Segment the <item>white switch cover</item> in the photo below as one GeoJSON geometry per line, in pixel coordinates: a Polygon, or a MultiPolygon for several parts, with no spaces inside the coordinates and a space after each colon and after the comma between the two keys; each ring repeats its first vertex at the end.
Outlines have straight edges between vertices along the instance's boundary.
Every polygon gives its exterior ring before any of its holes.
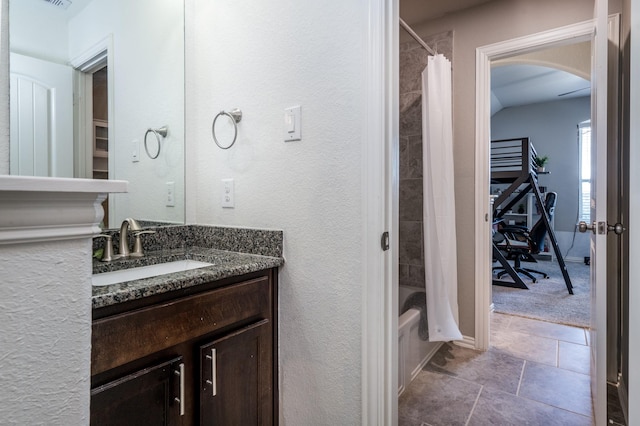
{"type": "Polygon", "coordinates": [[[132,162],[140,162],[139,157],[140,147],[139,140],[135,138],[132,142],[132,159],[131,157],[132,162]]]}
{"type": "Polygon", "coordinates": [[[166,185],[167,191],[166,206],[169,207],[175,207],[175,183],[173,182],[167,182],[166,185]]]}
{"type": "Polygon", "coordinates": [[[297,141],[301,140],[301,106],[293,106],[295,107],[286,108],[284,115],[284,141],[287,142],[293,141],[297,141]]]}
{"type": "Polygon", "coordinates": [[[234,208],[235,204],[234,187],[234,179],[222,179],[223,188],[221,204],[222,208],[234,208]]]}

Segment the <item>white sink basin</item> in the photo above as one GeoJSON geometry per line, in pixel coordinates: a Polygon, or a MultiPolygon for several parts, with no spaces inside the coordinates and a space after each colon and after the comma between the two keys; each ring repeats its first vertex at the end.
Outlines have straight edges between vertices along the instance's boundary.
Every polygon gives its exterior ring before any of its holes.
{"type": "Polygon", "coordinates": [[[210,266],[213,264],[210,263],[191,260],[182,260],[141,267],[120,270],[92,275],[92,286],[101,286],[157,276],[210,266]]]}

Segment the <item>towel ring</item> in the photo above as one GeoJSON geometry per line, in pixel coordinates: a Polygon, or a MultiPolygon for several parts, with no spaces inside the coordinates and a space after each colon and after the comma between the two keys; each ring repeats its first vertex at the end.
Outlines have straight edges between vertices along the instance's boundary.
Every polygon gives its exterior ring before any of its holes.
{"type": "Polygon", "coordinates": [[[160,137],[166,138],[168,131],[167,125],[157,129],[149,128],[146,132],[144,138],[144,144],[145,150],[148,156],[152,159],[156,159],[159,155],[161,151],[161,142],[160,137]],[[158,145],[156,154],[153,156],[150,154],[147,143],[147,137],[149,133],[153,133],[156,137],[157,143],[158,145]]]}
{"type": "Polygon", "coordinates": [[[232,147],[236,141],[238,133],[238,129],[237,124],[241,121],[242,117],[242,111],[236,108],[228,112],[223,110],[218,113],[215,117],[212,124],[212,133],[213,139],[217,146],[223,149],[228,149],[232,147]],[[234,136],[232,142],[227,146],[222,146],[218,140],[216,136],[215,129],[215,125],[218,118],[223,115],[229,117],[234,125],[234,136]]]}

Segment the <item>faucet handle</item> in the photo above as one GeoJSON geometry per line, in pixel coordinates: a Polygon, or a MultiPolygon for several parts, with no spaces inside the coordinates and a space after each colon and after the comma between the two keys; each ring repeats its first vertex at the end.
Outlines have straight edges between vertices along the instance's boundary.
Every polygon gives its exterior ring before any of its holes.
{"type": "Polygon", "coordinates": [[[100,260],[104,262],[108,262],[114,260],[113,253],[112,240],[112,236],[107,234],[99,234],[94,236],[93,237],[93,238],[97,238],[102,237],[106,238],[105,246],[104,246],[103,250],[103,254],[100,260]]]}
{"type": "Polygon", "coordinates": [[[151,230],[145,230],[143,231],[139,231],[134,233],[135,239],[133,252],[129,253],[131,257],[140,257],[144,256],[140,235],[145,234],[152,234],[156,233],[155,231],[151,230]]]}

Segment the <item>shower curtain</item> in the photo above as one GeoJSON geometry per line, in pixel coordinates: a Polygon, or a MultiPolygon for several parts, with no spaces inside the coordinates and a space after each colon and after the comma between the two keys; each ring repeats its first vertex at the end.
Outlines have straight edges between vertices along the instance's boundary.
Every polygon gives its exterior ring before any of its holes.
{"type": "Polygon", "coordinates": [[[458,318],[457,291],[457,264],[455,214],[452,123],[452,102],[451,63],[442,54],[429,56],[427,66],[422,75],[422,85],[423,91],[422,106],[423,152],[423,190],[424,246],[427,310],[430,341],[442,341],[461,340],[462,336],[457,324],[458,318]]]}

